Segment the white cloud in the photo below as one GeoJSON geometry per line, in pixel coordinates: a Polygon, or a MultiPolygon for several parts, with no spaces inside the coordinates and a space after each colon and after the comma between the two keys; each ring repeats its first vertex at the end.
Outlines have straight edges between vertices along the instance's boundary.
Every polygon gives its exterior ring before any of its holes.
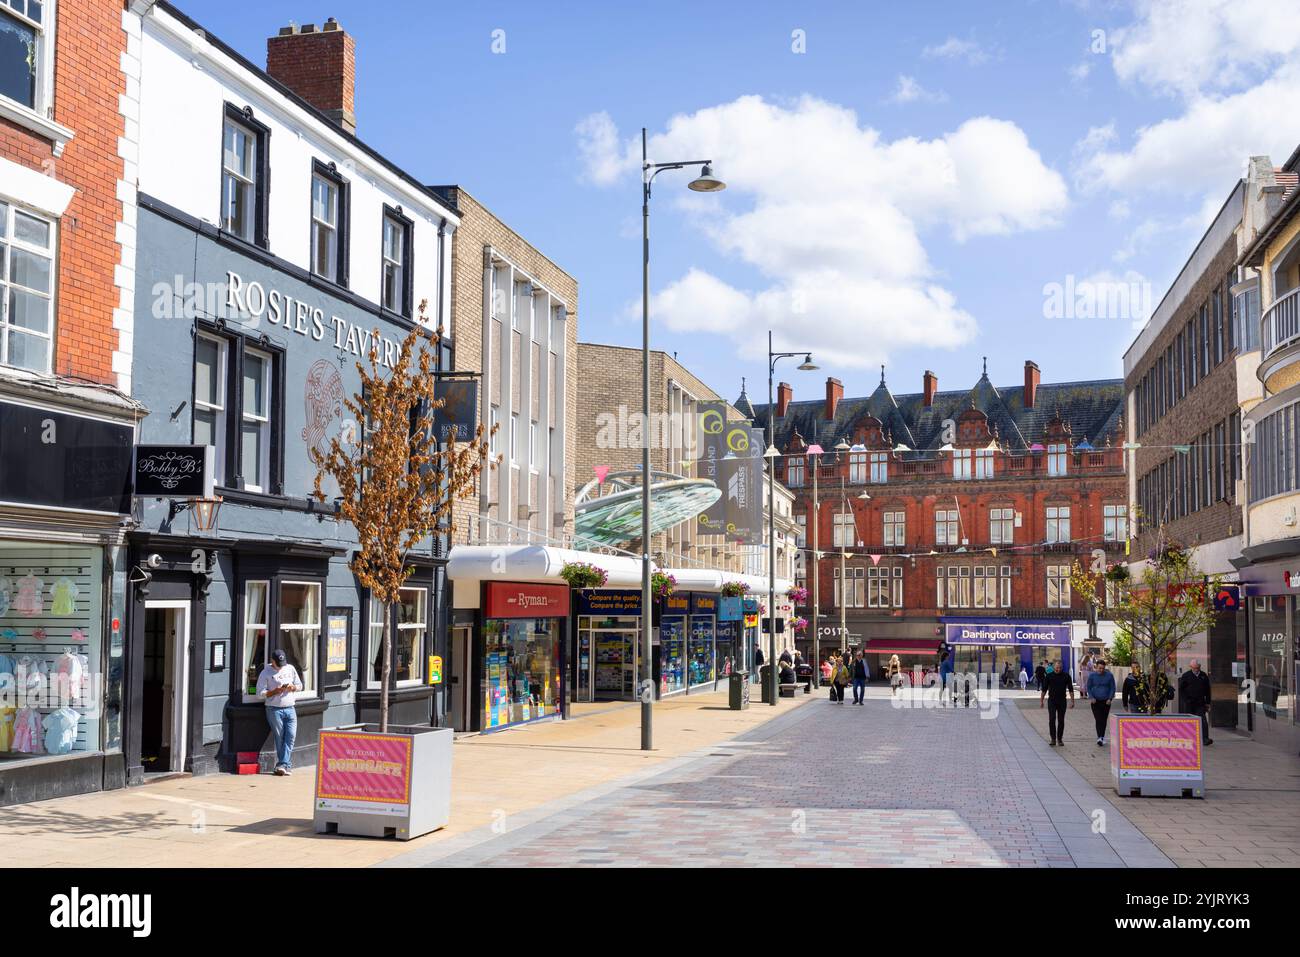
{"type": "Polygon", "coordinates": [[[963,40],[950,36],[942,44],[927,46],[922,50],[922,55],[927,58],[960,59],[964,60],[971,65],[980,65],[988,61],[991,57],[990,53],[974,40],[963,40]]]}
{"type": "Polygon", "coordinates": [[[1158,92],[1192,99],[1208,92],[1234,90],[1257,81],[1295,57],[1300,48],[1300,19],[1294,5],[1276,0],[1138,0],[1136,22],[1107,35],[1114,48],[1114,69],[1121,80],[1139,83],[1158,92]]]}
{"type": "Polygon", "coordinates": [[[900,74],[897,79],[895,90],[888,100],[896,104],[906,104],[920,101],[930,103],[946,102],[948,98],[946,93],[939,91],[931,91],[926,89],[911,76],[900,74]]]}
{"type": "Polygon", "coordinates": [[[582,165],[589,180],[599,185],[607,185],[615,181],[628,171],[638,169],[637,157],[632,144],[620,145],[616,126],[608,113],[602,111],[583,118],[575,128],[582,165]]]}
{"type": "MultiPolygon", "coordinates": [[[[951,348],[971,340],[976,321],[939,282],[921,239],[928,230],[944,229],[958,242],[1056,225],[1068,202],[1065,180],[1045,164],[1016,124],[988,117],[973,118],[940,138],[885,141],[877,130],[861,124],[852,110],[812,97],[781,105],[750,96],[675,118],[650,141],[650,158],[711,157],[729,190],[717,196],[678,192],[681,211],[718,249],[761,276],[757,290],[742,290],[697,267],[652,296],[653,315],[674,330],[720,332],[733,339],[742,353],[760,351],[761,331],[772,327],[789,348],[815,348],[838,364],[863,367],[876,364],[895,349],[916,346],[951,348]]],[[[607,157],[622,155],[616,133],[604,139],[616,145],[593,157],[592,175],[613,168],[607,157]]]]}
{"type": "Polygon", "coordinates": [[[1073,83],[1078,84],[1083,84],[1088,78],[1091,72],[1091,64],[1086,61],[1082,61],[1068,68],[1067,73],[1073,83]]]}

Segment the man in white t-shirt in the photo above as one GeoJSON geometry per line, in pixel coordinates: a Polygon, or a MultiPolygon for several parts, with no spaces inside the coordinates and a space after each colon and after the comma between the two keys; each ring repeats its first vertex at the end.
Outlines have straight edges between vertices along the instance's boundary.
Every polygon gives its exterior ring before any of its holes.
{"type": "Polygon", "coordinates": [[[277,759],[274,773],[279,776],[291,775],[291,757],[296,735],[296,711],[294,706],[295,694],[305,689],[295,667],[287,662],[286,652],[277,649],[271,653],[271,661],[265,665],[257,681],[257,694],[265,701],[267,718],[274,737],[277,759]]]}

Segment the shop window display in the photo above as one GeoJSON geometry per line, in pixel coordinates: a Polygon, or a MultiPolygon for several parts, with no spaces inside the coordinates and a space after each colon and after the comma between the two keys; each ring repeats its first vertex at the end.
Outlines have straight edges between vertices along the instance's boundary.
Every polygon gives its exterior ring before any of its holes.
{"type": "Polygon", "coordinates": [[[1287,596],[1260,596],[1253,600],[1252,616],[1253,672],[1259,709],[1255,727],[1260,728],[1273,723],[1288,723],[1291,717],[1290,676],[1287,649],[1287,596]]]}
{"type": "Polygon", "coordinates": [[[714,620],[710,617],[695,616],[691,620],[691,626],[689,656],[690,680],[691,686],[714,681],[715,675],[714,646],[714,620]]]}
{"type": "Polygon", "coordinates": [[[101,746],[102,674],[102,552],[99,548],[0,542],[0,687],[5,695],[0,707],[0,762],[55,756],[98,750],[101,746]]]}
{"type": "Polygon", "coordinates": [[[488,730],[556,715],[560,712],[561,697],[560,678],[560,619],[520,618],[516,619],[489,619],[484,622],[485,656],[482,684],[483,698],[483,729],[488,730]]]}
{"type": "Polygon", "coordinates": [[[660,687],[659,692],[661,696],[685,689],[686,685],[686,619],[681,617],[664,617],[660,629],[660,687]]]}
{"type": "Polygon", "coordinates": [[[279,648],[285,651],[289,663],[297,669],[305,688],[298,698],[310,698],[317,694],[316,666],[321,632],[321,586],[319,582],[249,580],[244,585],[243,647],[244,651],[245,701],[257,701],[256,685],[257,679],[271,652],[279,648]],[[271,612],[275,612],[276,645],[268,646],[268,635],[272,625],[271,612]],[[276,598],[275,608],[271,606],[272,595],[276,598]]]}

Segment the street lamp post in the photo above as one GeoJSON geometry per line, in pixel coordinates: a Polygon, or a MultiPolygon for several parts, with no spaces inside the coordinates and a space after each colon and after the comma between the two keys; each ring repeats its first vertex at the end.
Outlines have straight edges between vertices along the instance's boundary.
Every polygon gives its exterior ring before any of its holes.
{"type": "Polygon", "coordinates": [[[649,248],[649,205],[653,178],[665,170],[701,166],[701,174],[687,185],[696,192],[715,192],[725,189],[725,183],[713,176],[711,160],[650,164],[647,157],[647,132],[642,128],[643,176],[643,291],[642,405],[643,409],[642,436],[642,590],[641,641],[642,677],[639,696],[641,701],[641,750],[653,749],[652,725],[654,690],[652,659],[653,650],[652,633],[653,622],[651,584],[651,529],[650,394],[649,248]]]}
{"type": "Polygon", "coordinates": [[[768,538],[769,560],[769,675],[768,688],[770,705],[776,707],[778,694],[777,681],[775,582],[776,567],[775,550],[775,463],[779,455],[774,442],[775,412],[773,397],[773,382],[776,363],[783,358],[793,358],[803,355],[805,361],[798,366],[799,371],[814,371],[818,368],[812,361],[810,353],[788,352],[777,353],[772,350],[772,333],[769,329],[768,367],[768,447],[765,453],[768,463],[768,538]]]}

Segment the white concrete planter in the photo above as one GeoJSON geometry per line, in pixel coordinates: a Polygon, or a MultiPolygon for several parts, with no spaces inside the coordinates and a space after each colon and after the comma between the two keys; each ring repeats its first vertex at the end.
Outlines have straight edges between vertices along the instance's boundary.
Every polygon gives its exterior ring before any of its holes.
{"type": "Polygon", "coordinates": [[[453,730],[417,726],[397,726],[380,735],[377,725],[361,725],[321,730],[314,804],[314,827],[316,832],[408,839],[445,827],[449,821],[453,730]]]}

